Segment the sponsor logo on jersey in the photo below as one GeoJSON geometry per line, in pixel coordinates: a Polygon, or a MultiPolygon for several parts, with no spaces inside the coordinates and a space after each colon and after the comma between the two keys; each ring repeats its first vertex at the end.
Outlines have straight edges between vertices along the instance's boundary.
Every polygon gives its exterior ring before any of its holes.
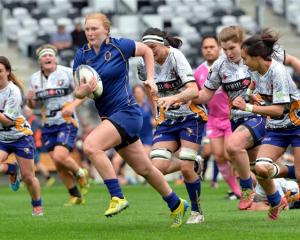
{"type": "Polygon", "coordinates": [[[47,89],[40,91],[36,92],[36,97],[39,99],[45,99],[54,97],[58,97],[65,96],[71,93],[71,89],[65,88],[60,88],[58,89],[47,89]]]}
{"type": "Polygon", "coordinates": [[[240,79],[236,81],[227,83],[223,83],[224,90],[228,92],[229,91],[236,91],[248,88],[248,85],[249,87],[251,80],[249,76],[248,78],[240,79]]]}

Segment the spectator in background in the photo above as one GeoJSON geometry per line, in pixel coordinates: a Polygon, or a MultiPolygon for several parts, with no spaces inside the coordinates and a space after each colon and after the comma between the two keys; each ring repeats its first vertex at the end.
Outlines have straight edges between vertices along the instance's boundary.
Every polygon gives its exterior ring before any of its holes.
{"type": "Polygon", "coordinates": [[[57,29],[57,32],[50,35],[50,43],[54,45],[58,50],[70,49],[72,45],[72,38],[70,33],[66,32],[65,27],[64,25],[59,25],[57,29]]]}
{"type": "Polygon", "coordinates": [[[74,49],[76,50],[82,47],[87,41],[86,37],[85,32],[83,29],[81,22],[79,22],[79,21],[75,23],[75,28],[71,33],[72,40],[73,46],[74,49]]]}
{"type": "Polygon", "coordinates": [[[55,183],[55,178],[51,177],[50,173],[47,169],[40,161],[40,154],[42,147],[42,131],[41,124],[39,120],[33,112],[33,110],[26,106],[25,106],[23,110],[24,114],[27,119],[28,123],[31,125],[31,128],[33,132],[33,136],[36,148],[35,147],[34,156],[34,161],[35,165],[37,168],[45,178],[46,180],[46,186],[51,186],[55,183]]]}

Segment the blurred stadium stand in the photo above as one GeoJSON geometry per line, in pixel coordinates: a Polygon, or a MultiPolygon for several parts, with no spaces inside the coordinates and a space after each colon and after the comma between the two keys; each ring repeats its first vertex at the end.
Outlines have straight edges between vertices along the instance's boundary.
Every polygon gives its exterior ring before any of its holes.
{"type": "MultiPolygon", "coordinates": [[[[149,26],[163,28],[180,37],[185,41],[181,50],[185,53],[193,67],[196,67],[202,60],[199,54],[199,44],[201,37],[207,34],[215,33],[220,30],[220,26],[224,26],[240,24],[253,34],[258,30],[254,19],[250,16],[246,16],[244,11],[236,6],[235,1],[231,0],[91,0],[87,1],[83,0],[2,0],[2,26],[4,39],[10,42],[16,42],[20,51],[24,56],[33,57],[36,48],[43,43],[48,42],[50,33],[56,32],[58,24],[65,24],[67,32],[71,32],[74,28],[74,23],[79,18],[83,21],[85,15],[91,12],[99,11],[108,15],[112,21],[112,35],[119,37],[129,37],[136,40],[140,39],[141,33],[149,26]]],[[[69,64],[69,54],[64,54],[60,57],[63,64],[69,64]],[[63,58],[67,55],[67,59],[63,58]]]]}

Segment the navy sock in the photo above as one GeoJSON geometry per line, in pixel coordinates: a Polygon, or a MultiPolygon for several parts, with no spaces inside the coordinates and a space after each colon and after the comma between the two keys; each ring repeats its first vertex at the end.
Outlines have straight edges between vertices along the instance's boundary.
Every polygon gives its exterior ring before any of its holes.
{"type": "Polygon", "coordinates": [[[217,178],[219,171],[217,164],[217,163],[214,159],[213,164],[213,182],[217,182],[217,178]]]}
{"type": "Polygon", "coordinates": [[[167,202],[169,208],[170,208],[171,211],[173,211],[179,206],[180,202],[180,200],[176,193],[172,191],[172,193],[171,193],[167,196],[162,198],[167,202]]]}
{"type": "Polygon", "coordinates": [[[253,180],[251,176],[247,179],[241,179],[240,177],[240,183],[241,189],[253,189],[253,180]]]}
{"type": "Polygon", "coordinates": [[[78,197],[80,198],[81,196],[81,194],[77,186],[76,185],[72,188],[68,189],[68,191],[71,196],[78,197]]]}
{"type": "Polygon", "coordinates": [[[287,169],[288,167],[288,172],[286,178],[292,179],[296,179],[295,173],[295,169],[294,165],[290,166],[286,165],[287,169]]]}
{"type": "Polygon", "coordinates": [[[7,166],[8,164],[8,169],[6,173],[4,174],[12,174],[16,172],[16,166],[17,165],[13,164],[8,163],[7,166]]]}
{"type": "Polygon", "coordinates": [[[201,184],[200,178],[199,178],[194,182],[190,182],[192,183],[185,182],[185,184],[187,191],[188,192],[191,203],[191,211],[195,211],[199,212],[200,211],[199,207],[200,203],[198,202],[200,202],[201,184]]]}
{"type": "Polygon", "coordinates": [[[268,202],[269,202],[272,207],[273,207],[277,206],[280,202],[281,200],[281,196],[277,190],[275,193],[271,195],[267,195],[268,202]]]}
{"type": "Polygon", "coordinates": [[[33,207],[37,207],[42,205],[42,199],[41,198],[37,200],[34,200],[32,199],[31,203],[33,207]]]}
{"type": "Polygon", "coordinates": [[[111,196],[111,198],[114,197],[118,197],[122,199],[124,198],[122,191],[122,190],[118,181],[118,179],[106,179],[108,180],[104,180],[104,182],[111,196]]]}

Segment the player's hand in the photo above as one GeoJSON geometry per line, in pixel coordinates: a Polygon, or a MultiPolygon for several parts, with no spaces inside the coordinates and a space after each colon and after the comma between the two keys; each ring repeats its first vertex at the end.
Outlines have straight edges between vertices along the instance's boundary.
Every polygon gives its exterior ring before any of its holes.
{"type": "Polygon", "coordinates": [[[241,110],[245,110],[246,106],[246,102],[245,101],[242,97],[239,96],[235,98],[232,103],[233,106],[241,110]]]}
{"type": "Polygon", "coordinates": [[[180,102],[178,102],[176,97],[174,96],[170,96],[166,97],[163,97],[159,99],[158,100],[158,104],[159,106],[165,108],[163,109],[167,111],[170,107],[170,106],[174,106],[174,104],[178,104],[180,102]]]}
{"type": "Polygon", "coordinates": [[[82,99],[83,98],[87,96],[95,91],[97,87],[97,81],[95,77],[93,77],[87,84],[83,78],[80,79],[80,83],[79,85],[75,87],[74,93],[75,97],[82,99]]]}
{"type": "Polygon", "coordinates": [[[73,114],[75,110],[75,106],[74,105],[69,103],[70,104],[67,104],[63,107],[62,112],[62,116],[67,117],[72,116],[72,114],[73,114]]]}
{"type": "Polygon", "coordinates": [[[146,90],[150,92],[150,94],[154,97],[156,96],[158,91],[157,86],[153,79],[147,79],[144,83],[146,90]]]}
{"type": "Polygon", "coordinates": [[[35,91],[33,90],[29,90],[27,95],[27,99],[30,100],[34,100],[35,96],[35,91]]]}

